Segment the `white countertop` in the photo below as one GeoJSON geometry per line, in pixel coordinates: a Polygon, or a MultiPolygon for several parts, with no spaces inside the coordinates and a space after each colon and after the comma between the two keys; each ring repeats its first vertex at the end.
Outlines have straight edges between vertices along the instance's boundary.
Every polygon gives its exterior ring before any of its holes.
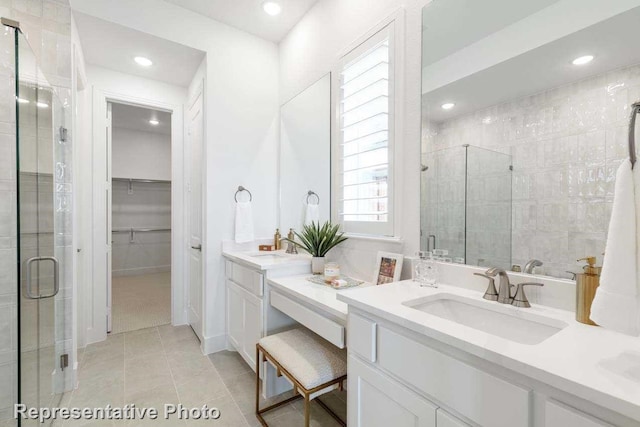
{"type": "Polygon", "coordinates": [[[263,270],[268,270],[299,265],[311,265],[311,256],[307,254],[288,254],[283,250],[277,251],[222,251],[224,257],[238,263],[254,269],[263,270]]]}
{"type": "Polygon", "coordinates": [[[350,290],[363,288],[371,285],[366,283],[354,288],[336,289],[326,285],[316,284],[306,279],[312,275],[310,274],[301,275],[278,278],[268,280],[268,283],[274,288],[314,307],[322,311],[327,312],[339,319],[346,325],[348,310],[348,305],[344,302],[338,300],[337,296],[341,293],[346,292],[350,290]]]}
{"type": "Polygon", "coordinates": [[[403,302],[440,293],[448,293],[482,300],[482,293],[451,286],[442,285],[438,288],[419,287],[414,281],[405,281],[386,285],[342,290],[337,296],[338,300],[382,318],[486,360],[520,373],[636,420],[640,421],[640,338],[625,335],[577,322],[571,312],[535,305],[530,308],[515,308],[566,322],[570,325],[539,344],[533,345],[520,344],[402,305],[403,302]]]}

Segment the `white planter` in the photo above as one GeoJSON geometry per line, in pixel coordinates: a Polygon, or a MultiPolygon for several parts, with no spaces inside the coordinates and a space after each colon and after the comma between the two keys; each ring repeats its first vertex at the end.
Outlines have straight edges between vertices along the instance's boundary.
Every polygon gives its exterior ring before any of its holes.
{"type": "Polygon", "coordinates": [[[312,270],[313,274],[324,274],[325,258],[326,257],[312,257],[312,270]]]}

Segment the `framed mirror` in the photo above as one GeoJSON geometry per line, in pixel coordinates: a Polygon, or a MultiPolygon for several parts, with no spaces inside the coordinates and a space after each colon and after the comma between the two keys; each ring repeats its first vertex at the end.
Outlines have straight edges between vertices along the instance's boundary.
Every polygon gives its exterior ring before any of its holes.
{"type": "Polygon", "coordinates": [[[640,1],[599,3],[598,9],[573,0],[509,1],[435,0],[423,8],[422,96],[421,249],[435,250],[452,262],[523,270],[536,259],[543,265],[530,269],[533,273],[568,278],[580,269],[576,259],[594,255],[600,260],[605,248],[617,168],[628,155],[628,130],[631,104],[640,100],[640,51],[634,42],[640,17],[640,1]]]}
{"type": "Polygon", "coordinates": [[[290,228],[300,231],[304,223],[313,220],[323,222],[330,220],[331,182],[331,144],[330,140],[331,130],[330,120],[331,108],[331,75],[327,74],[281,107],[281,127],[279,172],[280,190],[279,226],[284,236],[290,228]]]}

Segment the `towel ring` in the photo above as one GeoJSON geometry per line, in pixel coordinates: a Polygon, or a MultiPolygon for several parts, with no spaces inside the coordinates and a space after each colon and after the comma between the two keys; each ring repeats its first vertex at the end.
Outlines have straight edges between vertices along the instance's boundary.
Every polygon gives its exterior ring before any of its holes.
{"type": "Polygon", "coordinates": [[[249,190],[242,186],[239,186],[234,196],[235,201],[237,204],[238,200],[237,197],[238,193],[245,191],[248,193],[249,193],[250,199],[251,202],[252,200],[252,194],[249,190]]]}
{"type": "Polygon", "coordinates": [[[319,195],[313,191],[311,190],[309,190],[307,194],[307,198],[306,201],[308,205],[309,203],[309,199],[313,196],[315,196],[317,199],[317,205],[319,205],[320,201],[319,195]]]}
{"type": "Polygon", "coordinates": [[[632,168],[634,167],[637,159],[636,155],[635,140],[635,128],[636,118],[639,113],[640,115],[640,101],[639,101],[631,105],[632,108],[629,127],[629,155],[632,166],[632,168]]]}

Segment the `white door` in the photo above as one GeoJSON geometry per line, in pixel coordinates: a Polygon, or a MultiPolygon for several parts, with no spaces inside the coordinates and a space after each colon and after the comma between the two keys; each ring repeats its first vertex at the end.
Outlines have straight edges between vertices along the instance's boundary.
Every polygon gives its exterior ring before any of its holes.
{"type": "Polygon", "coordinates": [[[189,260],[188,283],[188,295],[187,302],[189,323],[201,342],[203,341],[203,268],[202,245],[203,200],[202,193],[202,179],[203,139],[203,110],[202,89],[188,105],[186,117],[188,161],[187,169],[189,173],[187,190],[188,218],[189,260]]]}
{"type": "Polygon", "coordinates": [[[111,332],[112,328],[112,169],[111,165],[112,153],[112,104],[109,102],[106,107],[106,131],[105,174],[105,205],[106,227],[106,263],[107,285],[107,293],[106,297],[107,305],[107,333],[111,332]]]}
{"type": "Polygon", "coordinates": [[[348,387],[349,391],[348,408],[348,426],[353,427],[380,427],[395,426],[436,427],[436,406],[425,400],[421,397],[350,354],[348,358],[348,387]]]}

